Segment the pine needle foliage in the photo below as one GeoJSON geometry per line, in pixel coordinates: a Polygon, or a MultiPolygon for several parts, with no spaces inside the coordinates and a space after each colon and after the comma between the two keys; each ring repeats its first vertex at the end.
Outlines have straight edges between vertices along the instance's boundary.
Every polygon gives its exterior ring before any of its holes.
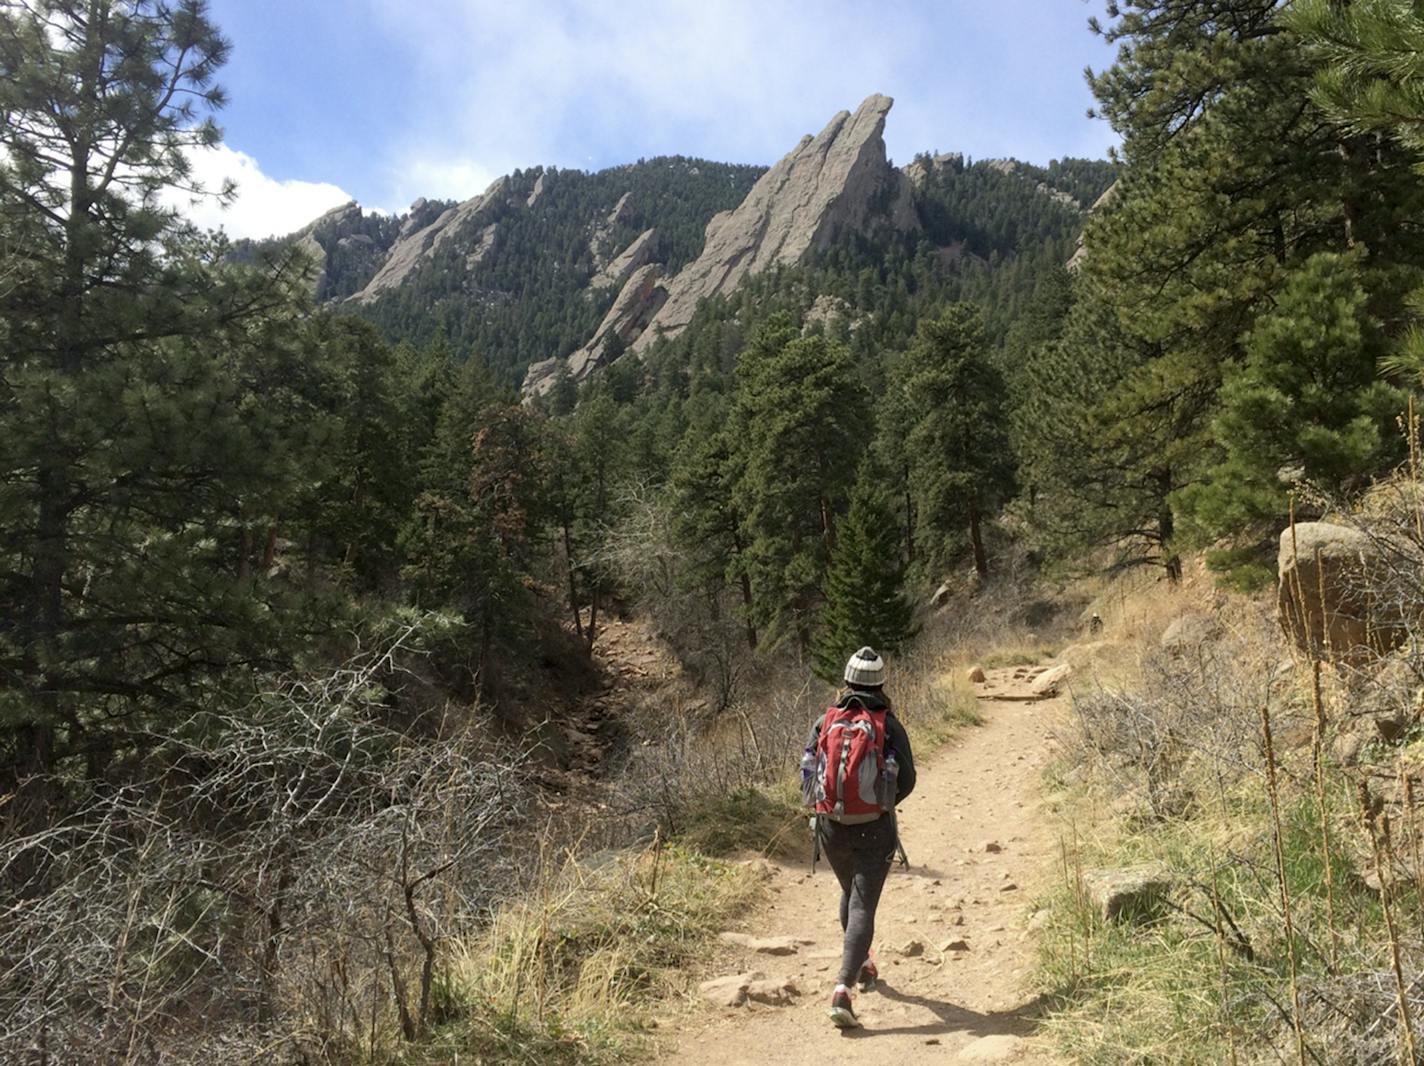
{"type": "Polygon", "coordinates": [[[840,681],[847,658],[859,648],[868,644],[883,653],[898,653],[914,633],[913,610],[903,591],[905,569],[900,550],[898,528],[887,496],[868,467],[861,472],[852,495],[849,511],[840,527],[823,586],[824,597],[813,654],[817,674],[831,684],[840,681]]]}

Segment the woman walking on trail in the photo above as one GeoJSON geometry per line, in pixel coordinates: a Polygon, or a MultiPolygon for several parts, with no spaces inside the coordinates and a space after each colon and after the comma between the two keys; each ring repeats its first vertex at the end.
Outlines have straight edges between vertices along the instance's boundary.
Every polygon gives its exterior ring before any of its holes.
{"type": "Polygon", "coordinates": [[[915,770],[909,739],[884,693],[885,663],[872,648],[863,647],[850,658],[843,673],[846,686],[835,703],[814,724],[803,758],[803,794],[815,811],[814,824],[816,856],[824,852],[841,886],[840,920],[844,933],[842,963],[828,1013],[835,1026],[852,1029],[860,1025],[852,1006],[851,985],[858,981],[862,992],[874,988],[878,974],[870,955],[876,910],[884,883],[899,846],[894,810],[915,787],[915,770]]]}

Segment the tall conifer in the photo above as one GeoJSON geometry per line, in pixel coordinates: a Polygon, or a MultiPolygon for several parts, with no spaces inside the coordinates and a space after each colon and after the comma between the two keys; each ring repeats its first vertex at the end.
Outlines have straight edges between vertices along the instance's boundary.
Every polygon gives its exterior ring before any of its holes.
{"type": "Polygon", "coordinates": [[[829,682],[839,681],[847,658],[858,648],[867,644],[883,652],[898,653],[913,633],[912,609],[903,592],[905,568],[901,558],[898,530],[888,498],[867,467],[856,482],[847,516],[840,524],[838,537],[823,584],[823,600],[813,652],[816,673],[829,682]]]}

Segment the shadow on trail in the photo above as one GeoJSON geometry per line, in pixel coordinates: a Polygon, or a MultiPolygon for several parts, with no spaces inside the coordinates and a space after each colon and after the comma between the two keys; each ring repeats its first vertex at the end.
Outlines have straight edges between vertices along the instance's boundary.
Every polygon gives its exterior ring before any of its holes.
{"type": "Polygon", "coordinates": [[[933,1013],[939,1021],[910,1026],[861,1028],[842,1030],[842,1036],[854,1039],[866,1039],[897,1034],[934,1036],[952,1033],[964,1033],[973,1038],[1002,1035],[1028,1038],[1034,1034],[1036,1019],[1044,1005],[1045,997],[1039,997],[1011,1011],[986,1013],[977,1012],[948,1001],[901,992],[889,986],[882,976],[877,986],[877,993],[894,1002],[923,1008],[933,1013]]]}

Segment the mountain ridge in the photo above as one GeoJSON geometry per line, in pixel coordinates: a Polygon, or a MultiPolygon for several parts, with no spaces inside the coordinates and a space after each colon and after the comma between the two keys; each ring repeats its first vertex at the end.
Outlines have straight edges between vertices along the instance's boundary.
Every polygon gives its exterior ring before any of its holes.
{"type": "Polygon", "coordinates": [[[1059,186],[1048,170],[1007,160],[970,164],[961,153],[922,154],[901,168],[886,156],[883,133],[893,99],[873,93],[854,111],[840,111],[815,135],[807,134],[772,167],[739,166],[677,156],[645,160],[593,173],[538,167],[501,176],[477,196],[458,202],[420,199],[402,217],[368,215],[355,203],[344,204],[284,240],[302,244],[318,262],[317,299],[374,320],[389,336],[424,343],[436,340],[477,351],[499,376],[531,397],[549,392],[562,371],[580,382],[629,349],[639,353],[679,335],[707,299],[731,294],[754,275],[810,262],[849,242],[877,246],[929,244],[948,270],[968,265],[961,233],[942,233],[934,218],[964,214],[936,202],[937,178],[973,167],[993,167],[995,180],[1026,181],[1069,216],[1084,213],[1083,191],[1059,186]]]}

